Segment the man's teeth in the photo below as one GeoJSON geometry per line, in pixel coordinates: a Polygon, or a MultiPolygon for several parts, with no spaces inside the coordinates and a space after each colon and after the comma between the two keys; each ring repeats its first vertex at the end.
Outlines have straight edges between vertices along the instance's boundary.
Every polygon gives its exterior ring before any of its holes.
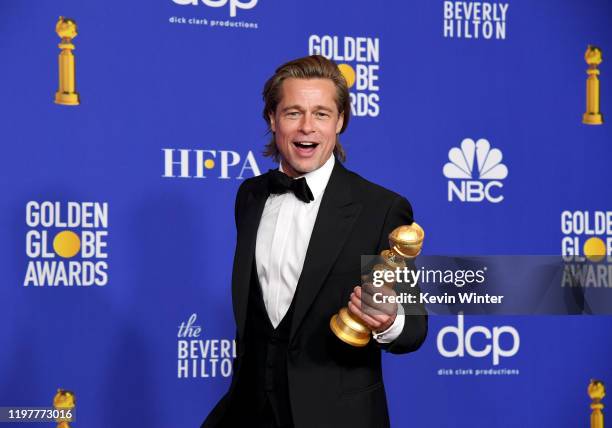
{"type": "Polygon", "coordinates": [[[314,147],[318,144],[311,142],[295,142],[295,143],[297,146],[307,148],[314,147]]]}

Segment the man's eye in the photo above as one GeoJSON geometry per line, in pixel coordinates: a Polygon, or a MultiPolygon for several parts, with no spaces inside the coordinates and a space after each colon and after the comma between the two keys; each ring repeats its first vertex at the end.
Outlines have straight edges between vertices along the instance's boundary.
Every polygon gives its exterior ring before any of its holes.
{"type": "Polygon", "coordinates": [[[330,115],[324,112],[317,112],[316,115],[317,117],[322,118],[328,118],[329,116],[330,115]]]}
{"type": "Polygon", "coordinates": [[[291,118],[293,117],[297,117],[299,116],[299,112],[295,111],[291,111],[293,112],[288,112],[287,111],[286,116],[291,118]]]}

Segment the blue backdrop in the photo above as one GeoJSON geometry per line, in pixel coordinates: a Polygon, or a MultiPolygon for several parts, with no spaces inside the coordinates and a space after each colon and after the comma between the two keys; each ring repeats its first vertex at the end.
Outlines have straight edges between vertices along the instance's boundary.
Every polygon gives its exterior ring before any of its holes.
{"type": "MultiPolygon", "coordinates": [[[[592,44],[602,49],[600,98],[604,120],[612,115],[612,72],[607,58],[612,50],[612,4],[607,0],[558,0],[491,2],[433,0],[404,2],[329,1],[179,0],[82,2],[76,0],[6,1],[0,5],[3,142],[0,266],[0,406],[49,406],[58,387],[75,391],[79,427],[138,426],[197,427],[228,387],[233,325],[229,287],[235,238],[233,213],[235,192],[244,179],[275,166],[260,154],[268,138],[261,115],[263,83],[283,61],[321,51],[358,75],[352,90],[355,115],[342,139],[348,153],[347,168],[408,197],[426,234],[425,254],[584,254],[587,241],[612,253],[612,192],[609,185],[612,135],[609,125],[585,125],[586,48],[592,44]],[[79,35],[73,40],[80,106],[57,106],[59,39],[54,30],[59,15],[76,19],[79,35]],[[77,286],[90,266],[98,266],[97,284],[77,286]],[[75,275],[65,278],[43,271],[61,264],[75,275]],[[81,248],[74,257],[62,257],[73,235],[81,248]],[[448,162],[464,167],[465,177],[444,173],[448,162]],[[85,251],[92,231],[99,246],[90,255],[85,251]],[[68,215],[98,212],[92,221],[68,215]],[[67,229],[75,233],[55,242],[57,234],[67,229]],[[483,159],[469,153],[474,143],[483,159]]],[[[419,352],[403,356],[385,355],[385,378],[393,426],[446,427],[585,427],[589,419],[587,387],[590,378],[612,381],[612,317],[439,317],[431,317],[429,337],[419,352]],[[496,342],[479,333],[466,345],[466,332],[475,325],[494,330],[507,326],[496,342]],[[459,332],[444,328],[463,325],[459,332]]]]}

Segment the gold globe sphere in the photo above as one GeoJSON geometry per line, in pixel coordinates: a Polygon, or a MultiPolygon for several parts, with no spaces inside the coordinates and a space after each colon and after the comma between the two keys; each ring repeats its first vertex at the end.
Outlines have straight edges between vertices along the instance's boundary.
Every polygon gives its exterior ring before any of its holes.
{"type": "Polygon", "coordinates": [[[398,254],[405,258],[415,258],[421,251],[422,245],[424,238],[424,231],[415,221],[410,225],[403,225],[393,230],[389,235],[389,241],[391,249],[398,254]]]}
{"type": "Polygon", "coordinates": [[[54,397],[53,402],[54,407],[60,409],[70,409],[75,407],[75,398],[74,394],[70,391],[65,390],[59,389],[54,397]]]}
{"type": "Polygon", "coordinates": [[[72,19],[68,18],[60,17],[56,25],[56,32],[59,37],[64,38],[71,39],[77,36],[77,26],[76,22],[72,19]]]}
{"type": "Polygon", "coordinates": [[[599,48],[595,46],[589,45],[585,53],[585,61],[590,65],[599,65],[602,61],[602,52],[599,48]]]}
{"type": "Polygon", "coordinates": [[[588,393],[589,397],[593,400],[598,400],[596,401],[602,400],[605,396],[605,388],[603,382],[602,382],[598,380],[591,380],[591,381],[588,387],[588,393]]]}

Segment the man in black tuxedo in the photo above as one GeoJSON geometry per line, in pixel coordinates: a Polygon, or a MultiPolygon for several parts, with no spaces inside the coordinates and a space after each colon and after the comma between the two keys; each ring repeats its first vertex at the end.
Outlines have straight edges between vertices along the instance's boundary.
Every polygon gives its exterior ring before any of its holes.
{"type": "Polygon", "coordinates": [[[361,281],[361,255],[376,254],[389,247],[388,235],[395,227],[413,222],[412,208],[405,198],[365,180],[342,166],[345,155],[337,136],[347,128],[350,111],[350,100],[346,82],[334,63],[320,56],[309,56],[280,66],[264,87],[264,117],[273,135],[265,153],[280,162],[279,169],[247,180],[241,185],[236,198],[235,212],[237,236],[232,283],[233,310],[237,326],[237,355],[230,389],[209,415],[202,427],[228,427],[365,428],[390,426],[381,369],[381,349],[398,354],[416,351],[425,339],[427,331],[427,316],[422,308],[392,305],[383,312],[368,311],[366,290],[356,285],[361,281]],[[374,337],[365,348],[352,347],[337,339],[329,328],[330,317],[348,303],[348,310],[372,329],[374,337]]]}

